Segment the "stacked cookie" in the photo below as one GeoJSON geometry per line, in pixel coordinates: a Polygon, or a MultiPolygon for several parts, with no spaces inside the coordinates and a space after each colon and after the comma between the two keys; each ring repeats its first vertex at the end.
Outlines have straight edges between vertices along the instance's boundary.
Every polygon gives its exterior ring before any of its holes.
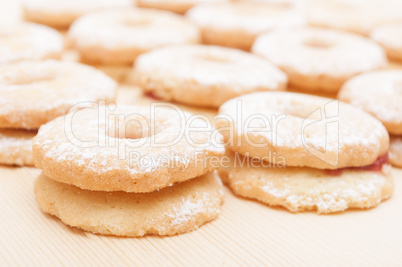
{"type": "Polygon", "coordinates": [[[371,114],[383,123],[390,135],[390,162],[396,166],[402,167],[402,93],[402,71],[398,70],[390,70],[386,71],[379,71],[362,74],[351,79],[343,86],[338,96],[340,100],[347,102],[360,108],[371,114]]]}
{"type": "Polygon", "coordinates": [[[39,204],[44,211],[58,217],[66,224],[96,233],[121,236],[166,235],[180,234],[197,228],[201,225],[216,218],[223,200],[223,189],[220,181],[213,171],[219,167],[217,163],[224,153],[222,142],[223,137],[209,125],[205,128],[206,121],[162,104],[162,106],[101,106],[80,110],[58,118],[42,126],[33,141],[33,155],[36,166],[44,171],[35,184],[35,193],[39,204]],[[203,127],[203,131],[194,131],[193,127],[203,127]],[[191,125],[186,123],[191,118],[191,125]]]}
{"type": "Polygon", "coordinates": [[[221,177],[236,194],[258,200],[271,206],[283,206],[293,212],[316,210],[320,213],[329,213],[343,211],[349,208],[368,208],[377,206],[381,201],[391,197],[393,190],[393,182],[387,156],[389,145],[389,139],[387,131],[379,121],[367,113],[347,104],[331,99],[294,93],[272,92],[248,94],[231,100],[221,106],[217,126],[223,135],[228,145],[230,163],[220,169],[221,177]]]}
{"type": "Polygon", "coordinates": [[[41,125],[61,115],[66,114],[70,110],[96,104],[100,100],[107,103],[114,100],[115,95],[116,83],[111,79],[98,70],[80,64],[50,60],[38,61],[30,60],[13,63],[10,63],[0,67],[0,164],[23,165],[33,165],[32,156],[32,139],[41,125]]]}

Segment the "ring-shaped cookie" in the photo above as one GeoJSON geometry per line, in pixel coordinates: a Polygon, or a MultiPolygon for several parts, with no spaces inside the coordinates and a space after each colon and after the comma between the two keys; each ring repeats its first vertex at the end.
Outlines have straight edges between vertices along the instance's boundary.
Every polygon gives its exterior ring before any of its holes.
{"type": "Polygon", "coordinates": [[[135,1],[131,0],[104,0],[100,1],[98,0],[70,0],[66,1],[62,0],[23,0],[24,16],[26,20],[47,25],[53,27],[62,29],[68,27],[75,20],[79,17],[87,13],[103,9],[123,7],[131,7],[135,1]]]}
{"type": "Polygon", "coordinates": [[[340,88],[344,82],[353,76],[361,73],[382,68],[387,66],[387,59],[384,50],[377,44],[371,40],[354,34],[334,30],[313,28],[303,28],[305,29],[285,30],[280,30],[260,35],[257,39],[253,46],[252,51],[264,57],[279,67],[287,73],[289,78],[289,84],[297,89],[326,92],[327,93],[336,93],[340,88]]]}
{"type": "Polygon", "coordinates": [[[193,21],[201,28],[203,43],[208,44],[232,47],[249,51],[255,39],[259,34],[279,28],[287,28],[300,27],[305,25],[305,20],[301,12],[297,9],[291,6],[286,5],[272,4],[256,2],[249,2],[240,1],[235,2],[212,4],[204,4],[196,6],[188,11],[186,15],[189,19],[193,21]]]}
{"type": "Polygon", "coordinates": [[[218,107],[229,99],[245,94],[260,91],[280,91],[286,88],[287,76],[275,66],[266,60],[245,52],[228,48],[213,46],[192,45],[188,46],[167,47],[155,50],[142,55],[135,61],[134,82],[144,90],[164,100],[173,101],[196,106],[218,107]]]}
{"type": "Polygon", "coordinates": [[[32,23],[19,23],[6,28],[2,27],[0,30],[0,65],[25,60],[58,59],[64,47],[62,35],[55,30],[45,26],[32,23]]]}
{"type": "Polygon", "coordinates": [[[337,169],[347,167],[357,167],[370,165],[388,152],[389,144],[388,132],[380,122],[369,114],[351,105],[331,99],[303,94],[282,92],[259,92],[231,99],[220,107],[218,118],[216,122],[217,128],[223,135],[227,144],[234,152],[238,152],[246,156],[257,157],[280,165],[300,167],[308,167],[322,169],[337,169]]]}
{"type": "Polygon", "coordinates": [[[377,27],[371,32],[370,37],[372,39],[379,43],[386,51],[389,58],[396,60],[402,60],[402,22],[398,22],[400,23],[395,23],[387,24],[377,27]]]}
{"type": "Polygon", "coordinates": [[[50,122],[40,128],[33,142],[33,156],[36,167],[40,168],[47,177],[65,183],[74,185],[86,190],[140,192],[151,192],[210,172],[219,167],[215,163],[223,154],[222,136],[206,120],[182,111],[175,106],[162,103],[155,106],[120,106],[114,109],[109,106],[99,106],[95,108],[88,108],[69,113],[50,122]]]}
{"type": "Polygon", "coordinates": [[[51,60],[44,61],[25,61],[8,65],[0,68],[0,128],[12,128],[37,129],[43,124],[59,116],[67,113],[72,106],[79,107],[80,103],[87,104],[86,101],[95,102],[103,100],[107,103],[114,100],[115,94],[115,90],[117,85],[113,80],[97,69],[77,63],[51,60]]]}
{"type": "Polygon", "coordinates": [[[138,55],[156,48],[171,45],[189,44],[198,43],[200,38],[198,28],[193,23],[178,15],[170,12],[150,9],[134,8],[128,9],[119,9],[95,12],[82,16],[73,23],[68,33],[68,38],[72,45],[80,52],[82,61],[99,64],[132,64],[138,55]]]}
{"type": "Polygon", "coordinates": [[[358,107],[371,114],[383,123],[389,133],[396,135],[402,135],[402,70],[385,70],[366,73],[356,76],[345,83],[339,93],[339,99],[358,107]]]}

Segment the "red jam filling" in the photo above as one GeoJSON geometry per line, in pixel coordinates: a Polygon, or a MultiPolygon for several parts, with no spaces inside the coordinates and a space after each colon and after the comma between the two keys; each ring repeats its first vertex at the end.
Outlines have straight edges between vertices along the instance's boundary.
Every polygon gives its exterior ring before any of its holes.
{"type": "Polygon", "coordinates": [[[143,94],[145,95],[145,96],[154,100],[158,100],[158,101],[162,99],[160,98],[155,95],[153,95],[155,94],[151,92],[147,92],[143,94]]]}
{"type": "Polygon", "coordinates": [[[382,168],[384,164],[389,164],[389,161],[388,154],[385,154],[385,155],[378,157],[376,161],[372,164],[367,166],[359,167],[348,167],[339,169],[331,170],[325,170],[327,174],[334,176],[338,176],[342,174],[343,170],[355,170],[360,171],[358,170],[365,171],[381,171],[382,168]]]}

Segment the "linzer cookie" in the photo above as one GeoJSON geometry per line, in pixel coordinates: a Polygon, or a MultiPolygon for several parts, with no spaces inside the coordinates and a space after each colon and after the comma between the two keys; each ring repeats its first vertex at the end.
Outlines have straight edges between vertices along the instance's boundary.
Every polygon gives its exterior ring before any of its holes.
{"type": "Polygon", "coordinates": [[[398,70],[388,70],[386,71],[379,71],[366,73],[355,77],[346,82],[339,93],[339,99],[349,103],[362,109],[371,114],[381,121],[390,134],[394,136],[391,140],[390,157],[391,163],[401,167],[402,155],[401,157],[402,149],[398,141],[402,135],[402,109],[401,105],[402,101],[402,71],[398,70]]]}
{"type": "Polygon", "coordinates": [[[220,168],[220,174],[225,182],[236,194],[261,201],[272,206],[282,206],[294,212],[315,210],[319,213],[329,213],[343,211],[349,208],[372,208],[392,195],[393,183],[388,157],[389,139],[386,129],[380,122],[370,115],[350,105],[331,99],[294,93],[265,92],[246,95],[230,100],[221,106],[217,127],[223,135],[229,150],[228,155],[231,163],[220,168]]]}
{"type": "Polygon", "coordinates": [[[223,186],[214,171],[220,166],[212,163],[224,155],[223,138],[210,124],[207,131],[193,131],[205,126],[206,121],[198,117],[192,118],[192,128],[185,122],[192,116],[164,103],[163,107],[147,106],[122,106],[116,107],[100,106],[96,109],[91,108],[79,110],[58,118],[42,126],[33,142],[33,157],[35,166],[42,169],[43,173],[36,182],[35,193],[39,204],[44,211],[58,217],[66,224],[99,234],[136,237],[149,234],[160,235],[172,235],[187,232],[195,229],[218,216],[223,198],[223,186]]]}

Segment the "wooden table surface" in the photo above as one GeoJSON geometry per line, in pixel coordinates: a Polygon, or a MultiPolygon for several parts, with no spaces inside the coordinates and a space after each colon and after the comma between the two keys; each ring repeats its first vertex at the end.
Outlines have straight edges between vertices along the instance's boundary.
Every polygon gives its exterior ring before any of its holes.
{"type": "MultiPolygon", "coordinates": [[[[236,197],[227,188],[221,215],[214,221],[203,226],[196,231],[173,237],[163,237],[149,236],[141,238],[127,238],[107,237],[88,233],[65,225],[56,218],[43,213],[36,202],[33,192],[33,183],[40,170],[31,167],[0,167],[0,266],[9,265],[67,265],[71,266],[106,265],[190,265],[267,265],[366,265],[402,265],[402,169],[394,169],[395,187],[394,196],[374,209],[368,210],[354,210],[332,215],[318,215],[312,212],[294,214],[280,208],[271,208],[258,202],[236,197]]],[[[134,104],[147,102],[138,89],[128,85],[121,85],[118,92],[118,103],[134,104]]],[[[9,8],[10,2],[0,1],[0,24],[7,12],[4,7],[9,8]]],[[[213,114],[213,111],[186,108],[190,111],[213,114]]]]}

